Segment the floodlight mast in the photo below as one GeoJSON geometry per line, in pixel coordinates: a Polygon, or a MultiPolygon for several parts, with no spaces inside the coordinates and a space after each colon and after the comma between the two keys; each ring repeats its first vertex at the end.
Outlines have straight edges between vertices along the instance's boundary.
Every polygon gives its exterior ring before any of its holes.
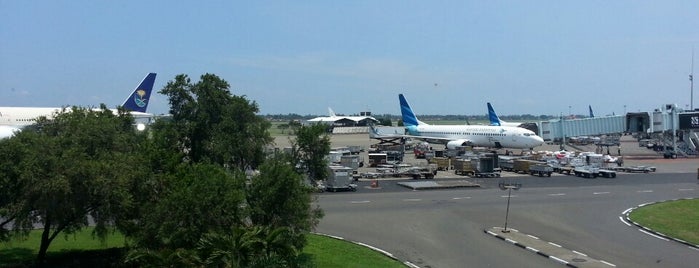
{"type": "Polygon", "coordinates": [[[694,111],[693,102],[693,77],[694,59],[694,50],[692,47],[692,56],[690,72],[689,76],[690,84],[690,110],[694,111]]]}

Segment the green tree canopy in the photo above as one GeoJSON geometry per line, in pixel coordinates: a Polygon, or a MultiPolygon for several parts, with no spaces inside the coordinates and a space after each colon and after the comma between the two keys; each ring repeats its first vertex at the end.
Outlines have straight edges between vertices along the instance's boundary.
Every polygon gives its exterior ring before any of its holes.
{"type": "Polygon", "coordinates": [[[168,96],[172,118],[172,123],[178,149],[186,154],[189,161],[196,162],[202,162],[206,161],[225,166],[243,169],[250,167],[255,168],[264,161],[264,149],[266,145],[271,144],[273,140],[268,131],[271,124],[263,118],[256,115],[259,110],[257,105],[254,101],[250,102],[243,96],[232,95],[229,90],[229,83],[213,74],[202,75],[200,81],[192,84],[187,75],[182,74],[175,77],[174,81],[170,81],[159,93],[168,96]]]}
{"type": "Polygon", "coordinates": [[[144,176],[146,170],[138,168],[144,163],[138,152],[143,136],[136,133],[133,118],[123,110],[115,114],[102,105],[100,110],[92,110],[76,107],[58,114],[52,119],[40,118],[35,126],[24,130],[12,138],[0,141],[0,155],[4,160],[0,166],[0,218],[15,221],[11,224],[5,221],[1,229],[27,230],[39,225],[43,230],[38,258],[42,261],[50,244],[59,233],[71,233],[82,228],[88,224],[88,216],[96,226],[97,236],[104,237],[108,224],[124,211],[130,210],[133,205],[133,197],[128,189],[133,181],[144,176]]]}
{"type": "Polygon", "coordinates": [[[312,207],[312,191],[308,184],[304,182],[305,178],[296,172],[285,154],[268,159],[261,167],[259,175],[253,177],[247,192],[247,202],[250,208],[250,218],[253,225],[266,226],[273,228],[282,227],[288,227],[294,237],[294,244],[299,251],[305,245],[304,234],[312,230],[318,223],[323,214],[319,207],[312,207]]]}
{"type": "Polygon", "coordinates": [[[309,126],[300,126],[296,133],[295,140],[291,141],[294,164],[300,167],[309,175],[309,179],[316,180],[327,178],[327,169],[328,163],[326,158],[330,151],[330,138],[326,131],[326,125],[322,124],[314,124],[309,126]]]}

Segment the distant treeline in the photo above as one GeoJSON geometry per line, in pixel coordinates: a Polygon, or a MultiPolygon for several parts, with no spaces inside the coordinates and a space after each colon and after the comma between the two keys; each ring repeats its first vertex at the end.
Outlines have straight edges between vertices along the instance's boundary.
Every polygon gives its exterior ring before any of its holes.
{"type": "MultiPolygon", "coordinates": [[[[423,121],[487,121],[489,116],[485,115],[422,115],[418,114],[417,116],[423,121]]],[[[542,121],[557,118],[557,116],[545,115],[539,115],[523,114],[521,115],[510,115],[500,116],[501,119],[507,121],[523,122],[542,121]]],[[[301,115],[292,113],[290,114],[280,114],[262,115],[270,121],[280,121],[287,122],[293,120],[306,120],[321,116],[328,116],[326,115],[301,115]]],[[[372,116],[377,119],[385,119],[387,118],[394,122],[402,118],[400,117],[402,116],[389,114],[373,114],[372,116]]],[[[358,114],[354,114],[350,116],[358,116],[358,114]]],[[[338,116],[342,116],[342,114],[337,114],[338,116]]],[[[580,116],[578,117],[582,118],[585,116],[580,116]]]]}

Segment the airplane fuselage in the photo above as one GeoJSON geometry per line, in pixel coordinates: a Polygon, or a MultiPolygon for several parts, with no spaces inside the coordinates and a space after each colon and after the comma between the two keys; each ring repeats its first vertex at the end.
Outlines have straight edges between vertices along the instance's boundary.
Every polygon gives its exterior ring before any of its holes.
{"type": "Polygon", "coordinates": [[[534,148],[543,144],[543,140],[531,131],[522,128],[501,126],[482,126],[460,125],[418,125],[416,126],[407,126],[406,128],[409,134],[415,136],[440,138],[445,140],[458,141],[462,140],[472,146],[493,147],[500,147],[518,149],[534,148]]]}

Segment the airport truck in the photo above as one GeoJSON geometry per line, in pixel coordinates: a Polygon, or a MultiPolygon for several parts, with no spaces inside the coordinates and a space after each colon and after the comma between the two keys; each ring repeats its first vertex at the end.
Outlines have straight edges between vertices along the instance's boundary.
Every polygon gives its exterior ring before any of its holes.
{"type": "Polygon", "coordinates": [[[429,164],[426,166],[415,166],[408,170],[403,173],[413,178],[414,179],[419,179],[423,177],[426,179],[434,179],[434,177],[437,173],[437,165],[435,164],[429,164]]]}
{"type": "Polygon", "coordinates": [[[541,162],[533,160],[525,159],[515,159],[513,162],[513,166],[512,170],[516,173],[520,173],[521,172],[525,174],[529,173],[530,171],[530,167],[537,164],[540,164],[541,162]]]}
{"type": "Polygon", "coordinates": [[[601,169],[596,167],[588,166],[579,166],[574,168],[573,172],[574,172],[575,176],[587,178],[595,178],[600,177],[611,178],[615,178],[616,176],[616,172],[612,170],[605,169],[601,169]]]}
{"type": "Polygon", "coordinates": [[[531,176],[537,175],[540,177],[546,176],[550,178],[554,168],[546,164],[535,164],[529,166],[529,172],[531,176]]]}
{"type": "Polygon", "coordinates": [[[345,190],[356,191],[357,185],[353,184],[352,169],[347,167],[331,165],[332,166],[328,166],[328,176],[324,182],[325,190],[334,192],[340,190],[345,190]]]}

